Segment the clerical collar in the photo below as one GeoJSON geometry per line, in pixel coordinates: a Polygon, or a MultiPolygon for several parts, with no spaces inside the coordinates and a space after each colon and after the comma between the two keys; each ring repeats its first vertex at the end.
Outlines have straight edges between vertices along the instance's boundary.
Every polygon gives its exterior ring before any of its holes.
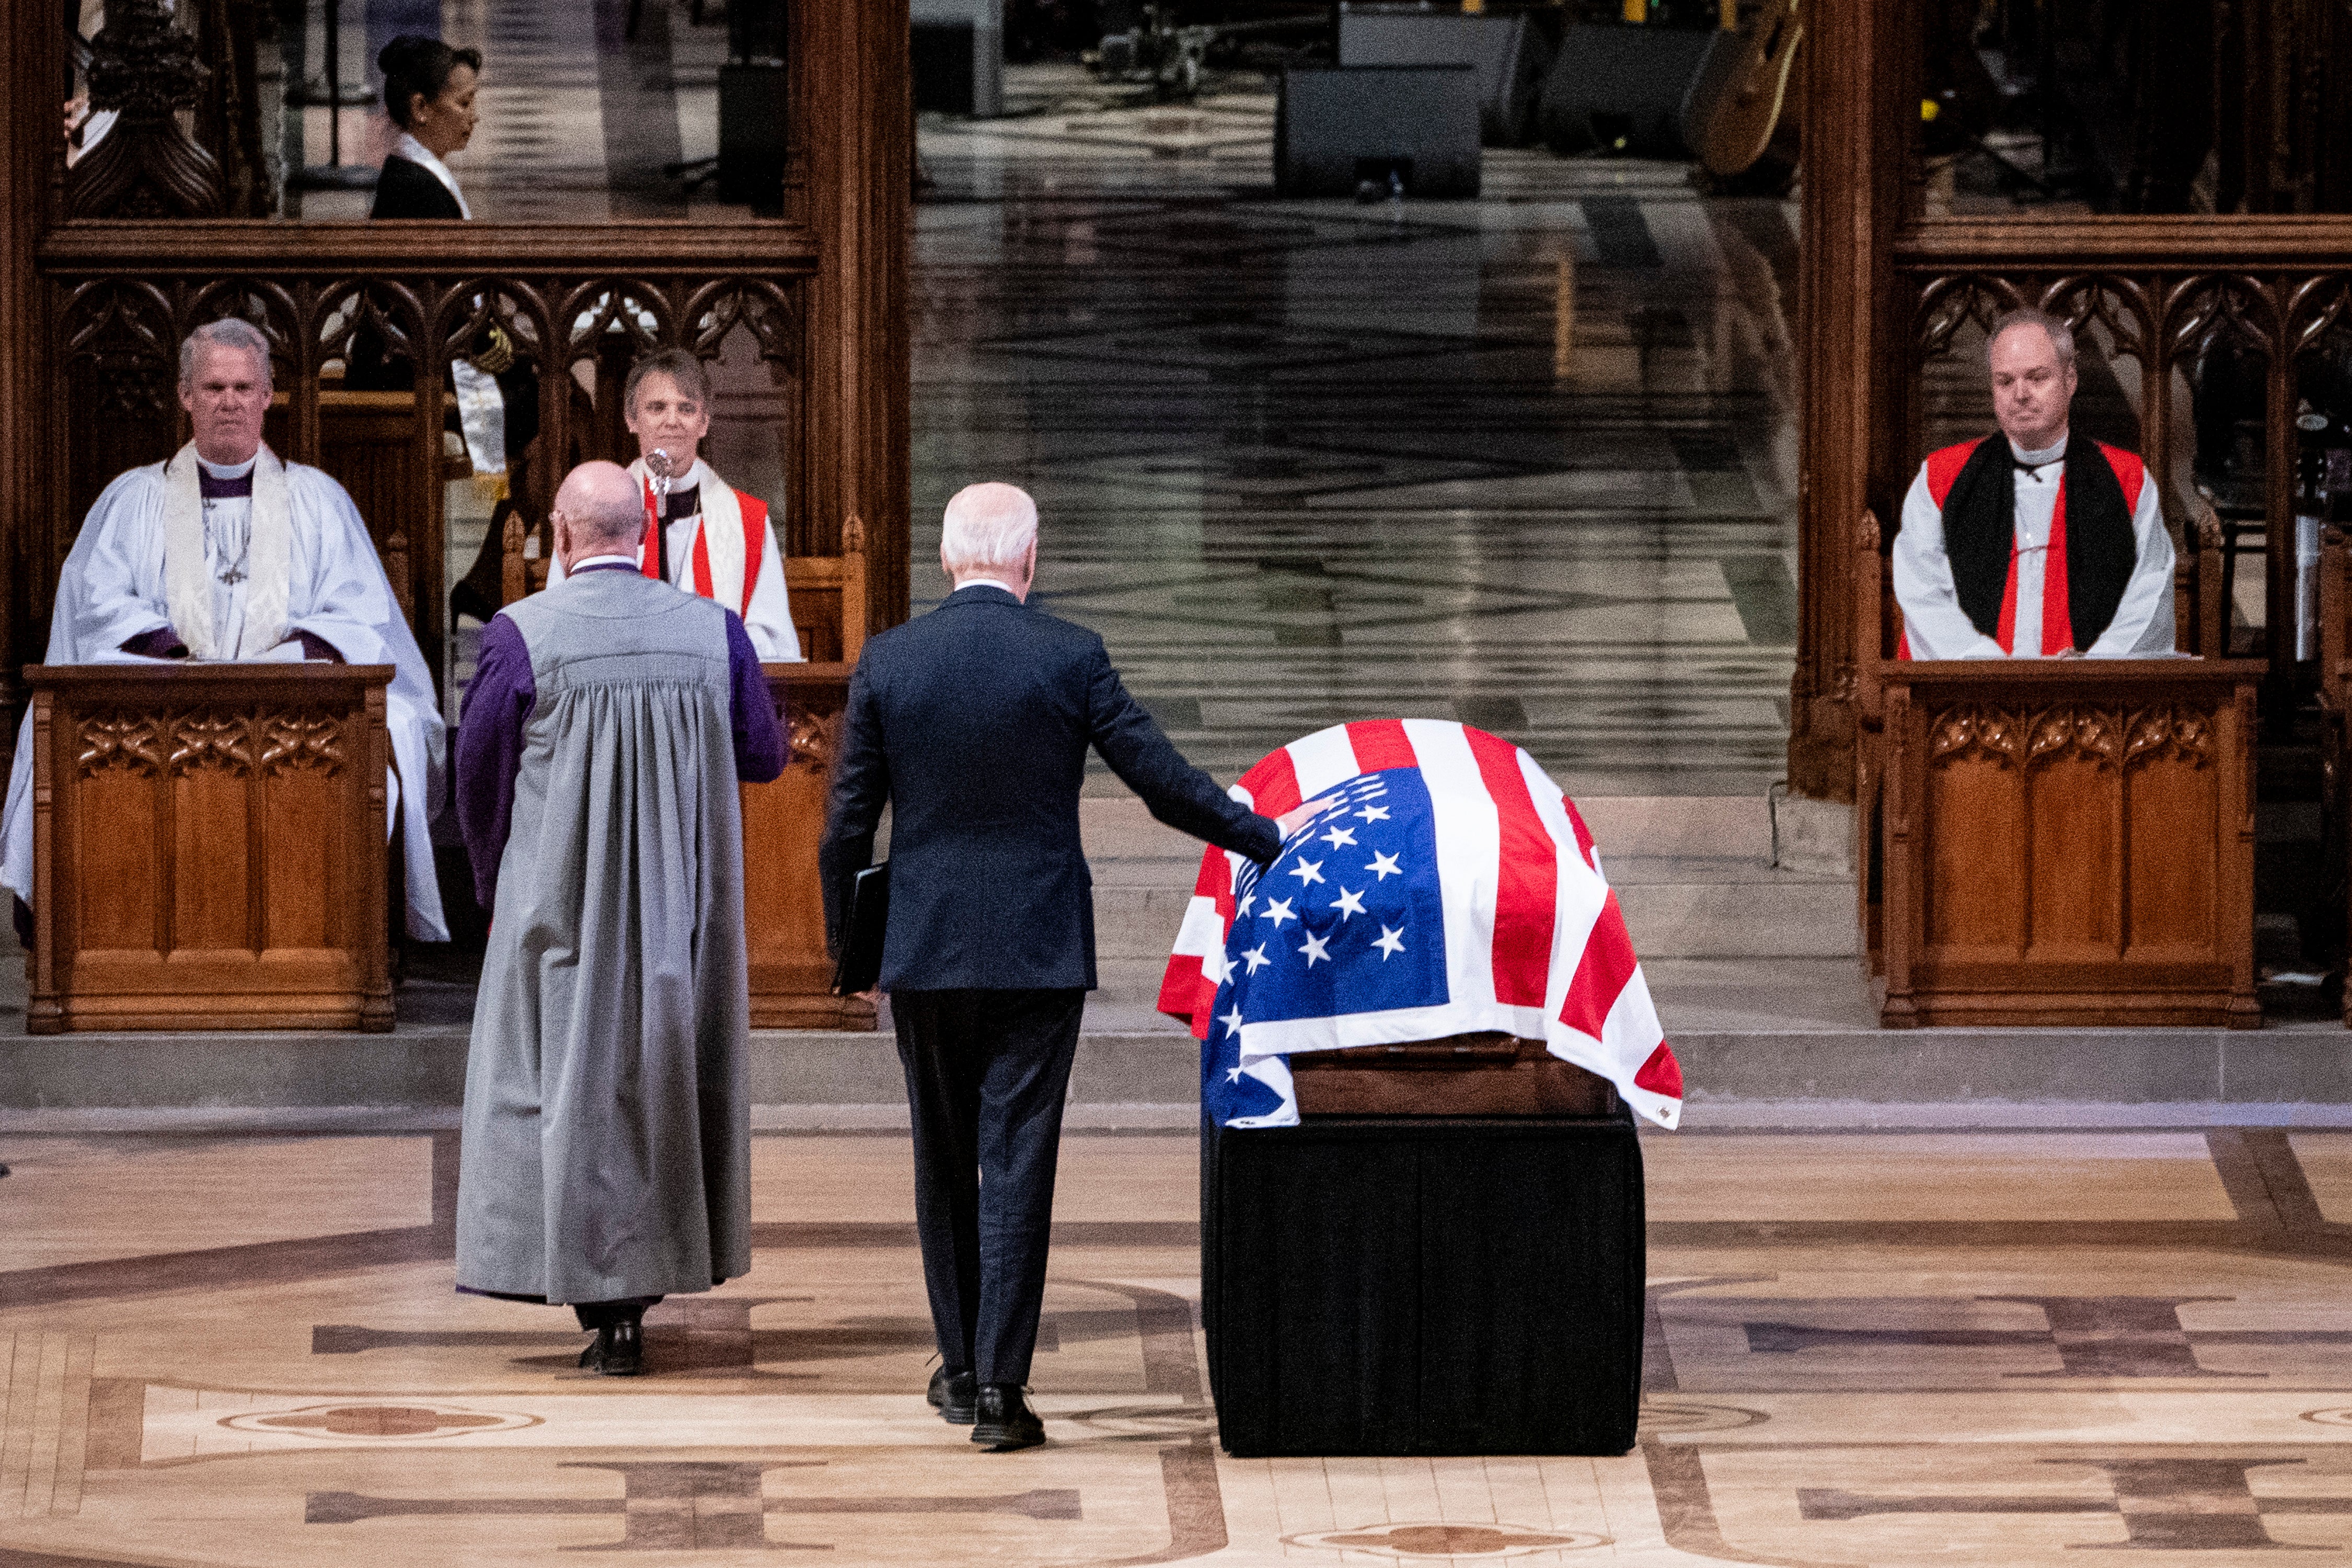
{"type": "Polygon", "coordinates": [[[639,570],[639,564],[634,557],[621,554],[603,554],[585,559],[569,568],[567,574],[575,576],[593,570],[624,570],[635,572],[639,570]]]}
{"type": "Polygon", "coordinates": [[[2063,434],[2054,445],[2044,449],[2028,450],[2018,447],[2013,440],[2009,443],[2014,467],[2019,469],[2032,470],[2062,461],[2067,449],[2068,437],[2063,434]]]}
{"type": "Polygon", "coordinates": [[[448,192],[457,203],[462,216],[469,220],[471,216],[469,206],[454,175],[436,154],[429,150],[410,132],[403,132],[394,145],[394,153],[425,168],[448,192]]]}
{"type": "Polygon", "coordinates": [[[257,459],[257,451],[255,457],[236,465],[218,465],[198,458],[200,495],[203,499],[218,500],[250,497],[253,488],[253,474],[257,459]]]}

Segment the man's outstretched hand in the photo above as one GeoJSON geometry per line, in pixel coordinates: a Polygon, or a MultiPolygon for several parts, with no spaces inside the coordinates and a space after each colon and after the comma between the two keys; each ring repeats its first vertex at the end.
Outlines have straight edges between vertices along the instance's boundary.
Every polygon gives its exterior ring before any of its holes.
{"type": "Polygon", "coordinates": [[[1286,840],[1337,803],[1334,797],[1322,797],[1305,803],[1274,819],[1282,837],[1286,840]]]}

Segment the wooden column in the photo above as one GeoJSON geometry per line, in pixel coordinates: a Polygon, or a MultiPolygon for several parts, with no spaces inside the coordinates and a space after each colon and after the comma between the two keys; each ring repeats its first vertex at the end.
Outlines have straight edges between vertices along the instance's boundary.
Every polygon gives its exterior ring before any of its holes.
{"type": "Polygon", "coordinates": [[[797,50],[793,210],[818,236],[822,267],[809,292],[806,442],[796,470],[807,478],[787,523],[786,552],[793,555],[838,555],[847,521],[861,519],[866,528],[866,603],[874,629],[898,625],[908,613],[910,383],[908,259],[912,161],[908,0],[805,0],[795,8],[797,50]]]}
{"type": "Polygon", "coordinates": [[[31,618],[36,563],[47,561],[47,542],[39,537],[53,513],[48,463],[47,333],[37,325],[47,317],[34,257],[52,209],[53,184],[61,154],[59,106],[65,98],[63,36],[57,6],[36,0],[0,0],[0,34],[12,41],[0,53],[0,765],[12,757],[26,698],[19,667],[42,656],[31,618]]]}
{"type": "Polygon", "coordinates": [[[1855,0],[1813,9],[1808,16],[1800,303],[1801,364],[1799,590],[1801,604],[1796,669],[1791,690],[1789,780],[1794,793],[1820,799],[1853,799],[1855,718],[1851,539],[1865,509],[1895,517],[1904,477],[1894,472],[1901,426],[1896,374],[1909,319],[1893,309],[1892,248],[1905,198],[1907,157],[1916,128],[1903,110],[1915,72],[1904,48],[1916,31],[1895,0],[1855,0]]]}

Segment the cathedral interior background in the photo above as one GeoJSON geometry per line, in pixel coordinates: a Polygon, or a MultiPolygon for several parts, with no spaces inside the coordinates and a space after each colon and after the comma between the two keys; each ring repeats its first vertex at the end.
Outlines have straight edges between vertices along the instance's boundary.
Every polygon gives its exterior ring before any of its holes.
{"type": "MultiPolygon", "coordinates": [[[[2342,1070],[2352,641],[2352,14],[2319,0],[1810,0],[1769,146],[1735,174],[1707,172],[1682,88],[1714,37],[1754,37],[1790,6],[1732,0],[1324,5],[1278,0],[915,0],[911,19],[869,0],[7,0],[0,16],[64,90],[13,94],[0,172],[0,319],[11,320],[0,715],[14,736],[66,550],[105,480],[179,445],[165,357],[186,320],[242,313],[269,331],[282,400],[270,436],[403,523],[377,540],[456,722],[486,616],[544,570],[545,475],[621,449],[620,377],[656,342],[686,342],[713,370],[712,468],[775,508],[779,537],[872,632],[938,605],[940,509],[974,479],[1023,485],[1043,513],[1038,605],[1100,633],[1129,687],[1183,752],[1224,783],[1302,734],[1367,717],[1454,719],[1523,746],[1582,808],[1691,1089],[1683,1129],[1643,1134],[1650,1222],[1638,1447],[1622,1457],[1234,1458],[1219,1450],[1201,1307],[1197,1045],[1156,1000],[1199,856],[1095,761],[1084,808],[1102,963],[1074,1079],[1036,1392],[1053,1442],[988,1462],[914,1400],[929,1355],[898,1071],[883,1014],[757,1031],[753,1275],[648,1318],[650,1376],[617,1391],[572,1369],[577,1339],[529,1307],[451,1294],[457,1116],[482,929],[396,947],[393,1030],[35,1034],[24,951],[0,949],[0,1568],[413,1561],[736,1561],[801,1549],[855,1563],[2056,1563],[2114,1549],[2201,1564],[2352,1547],[2351,1085],[2342,1070]],[[2183,564],[2181,647],[2239,675],[2244,751],[2242,1023],[1984,1021],[1889,1029],[1904,742],[1877,584],[1904,491],[1926,452],[1989,430],[1985,333],[2022,303],[2069,317],[2080,345],[2077,431],[2146,456],[2183,564]],[[1478,152],[1476,194],[1424,194],[1373,159],[1334,195],[1284,190],[1285,69],[1328,63],[1350,16],[1508,22],[1549,63],[1478,152]],[[418,32],[481,53],[478,128],[449,162],[474,221],[411,253],[368,224],[373,170],[393,148],[377,52],[418,32]],[[531,386],[538,447],[485,472],[436,367],[480,357],[496,327],[531,386]],[[193,39],[184,95],[64,150],[53,98],[113,112],[104,26],[193,39]],[[184,141],[211,160],[196,205],[163,151],[184,141]]],[[[2135,708],[2110,742],[2069,717],[2057,764],[2123,778],[2146,751],[2210,781],[2205,731],[2147,742],[2135,708]]],[[[1930,748],[2033,767],[2067,698],[1930,748]]]]}

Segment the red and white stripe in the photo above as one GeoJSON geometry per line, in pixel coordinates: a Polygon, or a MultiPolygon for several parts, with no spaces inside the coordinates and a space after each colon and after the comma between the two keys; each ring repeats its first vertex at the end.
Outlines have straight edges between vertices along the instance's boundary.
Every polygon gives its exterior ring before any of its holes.
{"type": "MultiPolygon", "coordinates": [[[[1527,753],[1507,742],[1456,722],[1393,719],[1335,726],[1281,748],[1249,771],[1229,793],[1263,814],[1276,816],[1361,773],[1416,764],[1435,805],[1450,998],[1443,1005],[1243,1027],[1244,1058],[1496,1029],[1546,1043],[1550,1052],[1610,1079],[1634,1110],[1670,1128],[1679,1120],[1681,1073],[1663,1034],[1615,898],[1602,876],[1594,840],[1574,806],[1527,753]]],[[[1207,850],[1162,983],[1160,1010],[1192,1024],[1195,1037],[1205,1040],[1234,908],[1234,885],[1241,858],[1214,848],[1207,850]]]]}

